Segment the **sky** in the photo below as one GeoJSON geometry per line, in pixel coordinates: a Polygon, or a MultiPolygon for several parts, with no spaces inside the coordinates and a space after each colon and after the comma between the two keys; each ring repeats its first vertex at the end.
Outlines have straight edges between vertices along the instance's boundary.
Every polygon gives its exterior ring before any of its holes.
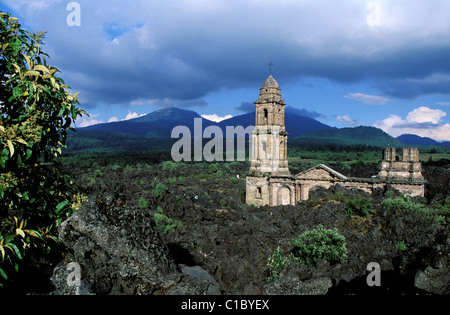
{"type": "Polygon", "coordinates": [[[253,110],[262,84],[270,73],[269,63],[273,63],[272,73],[282,89],[282,96],[290,109],[334,127],[375,126],[394,136],[411,133],[441,141],[450,141],[450,1],[444,0],[172,0],[78,0],[0,0],[0,10],[18,17],[22,26],[34,32],[47,31],[43,50],[51,56],[47,63],[61,71],[60,75],[80,98],[80,107],[91,115],[76,122],[78,127],[135,118],[169,106],[190,109],[210,119],[217,120],[240,115],[253,110]]]}

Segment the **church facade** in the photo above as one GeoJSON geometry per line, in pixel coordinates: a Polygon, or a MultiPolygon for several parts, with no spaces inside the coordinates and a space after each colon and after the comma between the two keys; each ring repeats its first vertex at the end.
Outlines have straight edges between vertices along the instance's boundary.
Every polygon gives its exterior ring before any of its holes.
{"type": "Polygon", "coordinates": [[[424,196],[425,188],[425,182],[421,172],[421,164],[419,158],[419,152],[417,148],[404,148],[401,157],[396,154],[396,149],[391,147],[384,149],[379,174],[368,178],[354,178],[345,176],[327,166],[322,164],[295,175],[290,173],[287,155],[288,134],[285,127],[285,102],[282,98],[280,86],[271,74],[262,85],[259,98],[255,103],[256,108],[255,127],[252,133],[251,165],[246,181],[246,203],[258,206],[268,205],[272,206],[287,205],[294,205],[300,201],[309,200],[309,192],[318,187],[329,188],[336,184],[353,189],[358,189],[371,193],[376,189],[380,188],[384,189],[391,188],[398,190],[406,195],[417,196],[424,196]]]}

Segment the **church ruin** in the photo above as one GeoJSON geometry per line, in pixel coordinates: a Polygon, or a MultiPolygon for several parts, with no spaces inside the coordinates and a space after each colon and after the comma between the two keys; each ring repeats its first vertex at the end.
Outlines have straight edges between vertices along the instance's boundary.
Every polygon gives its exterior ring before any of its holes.
{"type": "Polygon", "coordinates": [[[289,170],[287,154],[287,144],[288,134],[285,128],[285,102],[281,97],[281,90],[276,80],[270,75],[266,80],[260,90],[260,96],[255,103],[256,109],[255,127],[252,133],[251,167],[246,182],[246,203],[258,206],[268,205],[272,206],[287,205],[294,205],[300,201],[309,200],[309,192],[318,187],[329,188],[337,184],[352,189],[358,189],[371,193],[378,188],[386,189],[388,186],[410,196],[424,196],[425,180],[421,173],[421,164],[419,158],[419,152],[417,148],[403,148],[402,155],[398,155],[395,148],[389,147],[384,149],[379,174],[368,178],[359,178],[347,177],[325,165],[321,164],[296,175],[292,175],[289,170]]]}

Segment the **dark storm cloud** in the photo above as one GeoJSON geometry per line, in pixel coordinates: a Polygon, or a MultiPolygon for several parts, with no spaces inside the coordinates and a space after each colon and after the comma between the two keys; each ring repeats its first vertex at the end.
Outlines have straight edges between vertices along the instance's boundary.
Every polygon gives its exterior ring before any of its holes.
{"type": "Polygon", "coordinates": [[[242,102],[240,106],[236,107],[235,106],[235,110],[245,113],[249,113],[255,111],[255,104],[252,102],[242,102]]]}
{"type": "MultiPolygon", "coordinates": [[[[380,26],[368,25],[367,19],[370,14],[364,1],[301,1],[281,0],[276,2],[267,0],[249,1],[226,0],[134,1],[79,0],[82,11],[82,27],[70,27],[66,26],[66,2],[59,0],[3,0],[6,4],[20,12],[35,30],[48,30],[45,48],[70,84],[80,95],[85,104],[106,103],[120,106],[141,99],[149,101],[168,100],[200,100],[209,93],[223,88],[260,87],[261,78],[268,74],[268,62],[272,60],[277,79],[287,82],[303,77],[318,77],[344,83],[368,80],[386,96],[409,98],[424,94],[436,93],[449,94],[450,90],[448,79],[450,75],[450,22],[447,17],[450,10],[450,1],[430,1],[410,0],[405,8],[405,1],[380,2],[380,26]]],[[[238,109],[243,111],[247,104],[242,104],[238,109]]],[[[317,117],[320,113],[304,113],[317,117]]]]}

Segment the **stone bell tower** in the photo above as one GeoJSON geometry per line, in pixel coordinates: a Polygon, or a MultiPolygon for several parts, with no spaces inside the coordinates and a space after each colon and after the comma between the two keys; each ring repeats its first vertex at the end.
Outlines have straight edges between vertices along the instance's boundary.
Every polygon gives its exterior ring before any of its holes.
{"type": "Polygon", "coordinates": [[[422,174],[422,166],[420,160],[419,150],[416,148],[403,148],[402,160],[400,156],[396,154],[396,149],[393,147],[388,147],[383,150],[383,159],[381,163],[380,172],[378,177],[384,180],[406,180],[412,182],[423,182],[424,178],[422,174]]]}
{"type": "Polygon", "coordinates": [[[258,99],[255,103],[256,109],[255,127],[252,136],[252,152],[250,173],[256,175],[290,175],[287,156],[287,141],[288,135],[285,128],[285,103],[281,96],[281,90],[276,80],[270,75],[263,84],[260,90],[260,95],[258,99]]]}

